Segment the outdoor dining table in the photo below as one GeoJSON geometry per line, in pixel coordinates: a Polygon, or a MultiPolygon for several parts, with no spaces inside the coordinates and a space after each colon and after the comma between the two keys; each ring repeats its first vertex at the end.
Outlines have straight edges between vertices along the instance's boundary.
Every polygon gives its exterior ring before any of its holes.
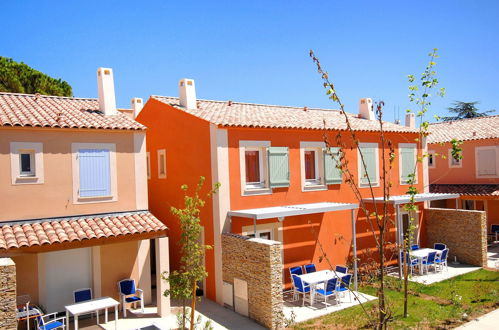
{"type": "Polygon", "coordinates": [[[315,292],[317,284],[322,283],[334,278],[339,278],[347,274],[338,272],[330,270],[323,270],[314,272],[298,275],[304,283],[309,284],[310,288],[310,303],[311,307],[314,303],[315,297],[315,292]]]}
{"type": "MultiPolygon", "coordinates": [[[[74,317],[74,329],[77,330],[78,328],[78,316],[82,314],[86,314],[104,309],[105,311],[105,323],[109,322],[108,321],[108,308],[113,307],[115,308],[115,329],[117,329],[118,317],[118,310],[119,302],[112,298],[108,297],[102,297],[71,305],[65,306],[66,312],[66,316],[67,326],[69,330],[69,314],[71,313],[74,317]]],[[[97,324],[99,324],[99,316],[97,312],[97,324]]]]}
{"type": "Polygon", "coordinates": [[[429,255],[429,253],[433,252],[437,252],[437,254],[443,252],[440,250],[438,250],[430,248],[419,248],[421,249],[414,250],[410,252],[410,255],[417,258],[418,260],[420,275],[423,275],[423,270],[422,263],[423,259],[429,255]]]}

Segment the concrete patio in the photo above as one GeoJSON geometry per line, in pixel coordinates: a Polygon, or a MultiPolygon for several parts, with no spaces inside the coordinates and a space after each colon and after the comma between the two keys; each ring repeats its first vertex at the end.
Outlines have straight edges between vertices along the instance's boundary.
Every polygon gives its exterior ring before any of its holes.
{"type": "MultiPolygon", "coordinates": [[[[257,329],[265,329],[247,317],[242,316],[207,299],[203,299],[197,306],[196,311],[196,317],[201,314],[201,327],[206,321],[211,320],[211,326],[215,329],[240,329],[244,330],[257,329]]],[[[146,306],[144,315],[139,310],[128,310],[126,319],[122,319],[122,314],[120,309],[117,329],[122,330],[130,330],[144,328],[153,324],[160,329],[173,329],[177,328],[177,322],[176,311],[180,308],[177,306],[172,307],[172,314],[164,318],[160,318],[156,313],[157,309],[155,306],[146,306]]],[[[98,330],[102,329],[115,330],[114,313],[110,313],[108,324],[96,324],[96,319],[88,317],[79,321],[79,328],[83,330],[98,330]]],[[[72,320],[69,329],[74,329],[72,320]]],[[[103,316],[99,318],[102,323],[103,316]]]]}
{"type": "MultiPolygon", "coordinates": [[[[359,301],[356,301],[352,294],[352,302],[349,302],[348,294],[340,299],[340,304],[336,303],[333,298],[329,298],[326,306],[323,300],[316,297],[314,304],[311,307],[307,300],[304,307],[302,304],[302,300],[294,301],[292,291],[286,291],[284,294],[284,306],[283,310],[285,318],[289,320],[292,319],[296,322],[300,322],[319,317],[345,309],[354,306],[359,305],[359,301]]],[[[378,298],[358,292],[354,292],[359,296],[360,302],[364,303],[378,298]]]]}
{"type": "MultiPolygon", "coordinates": [[[[474,271],[480,269],[481,267],[474,266],[463,264],[454,264],[449,261],[448,269],[439,270],[438,272],[434,272],[432,267],[428,274],[425,271],[424,275],[420,275],[418,270],[415,270],[413,274],[409,279],[410,281],[419,283],[427,285],[443,281],[454,277],[474,271]]],[[[392,271],[388,274],[394,277],[398,277],[398,271],[392,271]]]]}

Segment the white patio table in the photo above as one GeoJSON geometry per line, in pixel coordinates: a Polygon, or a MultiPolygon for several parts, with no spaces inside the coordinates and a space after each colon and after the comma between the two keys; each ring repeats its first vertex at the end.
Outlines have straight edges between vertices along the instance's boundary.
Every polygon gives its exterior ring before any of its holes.
{"type": "Polygon", "coordinates": [[[301,277],[302,282],[306,283],[310,285],[310,303],[311,307],[314,303],[315,297],[316,284],[323,283],[333,278],[341,277],[347,274],[338,272],[330,270],[322,270],[315,272],[299,275],[300,279],[301,277]]]}
{"type": "MultiPolygon", "coordinates": [[[[104,309],[105,311],[105,323],[109,322],[108,321],[108,308],[113,307],[115,308],[115,329],[117,329],[118,315],[118,310],[119,302],[112,298],[108,297],[102,297],[71,305],[65,306],[66,312],[66,316],[67,326],[69,330],[69,314],[71,313],[74,317],[74,329],[77,330],[78,328],[78,316],[82,314],[86,314],[104,309]]],[[[99,324],[99,317],[97,312],[97,324],[99,324]]]]}
{"type": "Polygon", "coordinates": [[[423,269],[422,264],[423,258],[427,257],[431,252],[437,252],[437,254],[443,252],[440,250],[438,250],[430,248],[422,248],[420,249],[414,250],[410,252],[410,255],[417,258],[420,266],[419,268],[420,272],[420,275],[423,275],[423,269]]]}

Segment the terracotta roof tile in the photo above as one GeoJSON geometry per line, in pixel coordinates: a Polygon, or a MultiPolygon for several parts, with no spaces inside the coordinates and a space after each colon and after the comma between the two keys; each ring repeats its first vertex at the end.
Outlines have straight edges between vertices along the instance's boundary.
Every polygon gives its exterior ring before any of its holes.
{"type": "Polygon", "coordinates": [[[146,127],[135,121],[125,114],[119,112],[115,115],[111,116],[104,116],[99,109],[98,99],[65,97],[10,93],[0,92],[0,126],[42,127],[63,128],[117,129],[126,130],[142,130],[146,127]]]}
{"type": "Polygon", "coordinates": [[[465,141],[468,140],[479,140],[484,139],[499,138],[499,115],[491,116],[477,118],[473,118],[453,121],[430,124],[429,129],[430,134],[427,139],[428,143],[436,143],[449,142],[453,139],[465,141]]]}
{"type": "Polygon", "coordinates": [[[430,192],[435,193],[458,193],[462,195],[487,196],[499,196],[499,184],[430,184],[430,192]]]}
{"type": "Polygon", "coordinates": [[[102,238],[146,233],[155,231],[159,232],[164,231],[168,228],[148,211],[131,212],[117,213],[54,219],[45,219],[21,221],[13,223],[6,223],[0,227],[0,250],[36,246],[42,245],[102,238]]]}
{"type": "MultiPolygon", "coordinates": [[[[328,130],[345,130],[346,126],[344,116],[338,110],[309,108],[305,111],[303,107],[295,107],[232,102],[230,104],[226,101],[198,100],[198,109],[187,109],[180,106],[178,98],[161,96],[152,96],[152,98],[216,125],[234,127],[288,128],[303,129],[324,129],[324,122],[328,130]]],[[[357,131],[379,131],[380,127],[377,120],[370,120],[359,118],[356,115],[348,114],[353,129],[357,131]]],[[[413,129],[400,125],[388,122],[384,122],[383,126],[385,131],[396,132],[408,132],[417,133],[418,129],[413,129]]]]}

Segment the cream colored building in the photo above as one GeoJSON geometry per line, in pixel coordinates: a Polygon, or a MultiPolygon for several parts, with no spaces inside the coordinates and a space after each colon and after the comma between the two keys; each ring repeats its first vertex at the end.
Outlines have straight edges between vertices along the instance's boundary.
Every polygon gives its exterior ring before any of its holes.
{"type": "Polygon", "coordinates": [[[142,99],[133,99],[131,111],[116,109],[112,69],[100,68],[97,72],[99,99],[93,99],[5,93],[0,93],[0,257],[11,257],[17,265],[17,295],[29,294],[32,303],[42,306],[46,312],[64,311],[64,306],[73,302],[73,290],[92,287],[94,297],[109,296],[118,299],[118,281],[127,278],[135,279],[138,287],[144,290],[144,302],[157,304],[160,316],[169,313],[169,301],[159,292],[167,289],[160,277],[161,272],[168,271],[168,242],[166,226],[148,211],[147,192],[147,171],[144,126],[133,120],[133,111],[140,111],[142,99]],[[153,290],[158,290],[157,301],[152,302],[153,290]]]}

